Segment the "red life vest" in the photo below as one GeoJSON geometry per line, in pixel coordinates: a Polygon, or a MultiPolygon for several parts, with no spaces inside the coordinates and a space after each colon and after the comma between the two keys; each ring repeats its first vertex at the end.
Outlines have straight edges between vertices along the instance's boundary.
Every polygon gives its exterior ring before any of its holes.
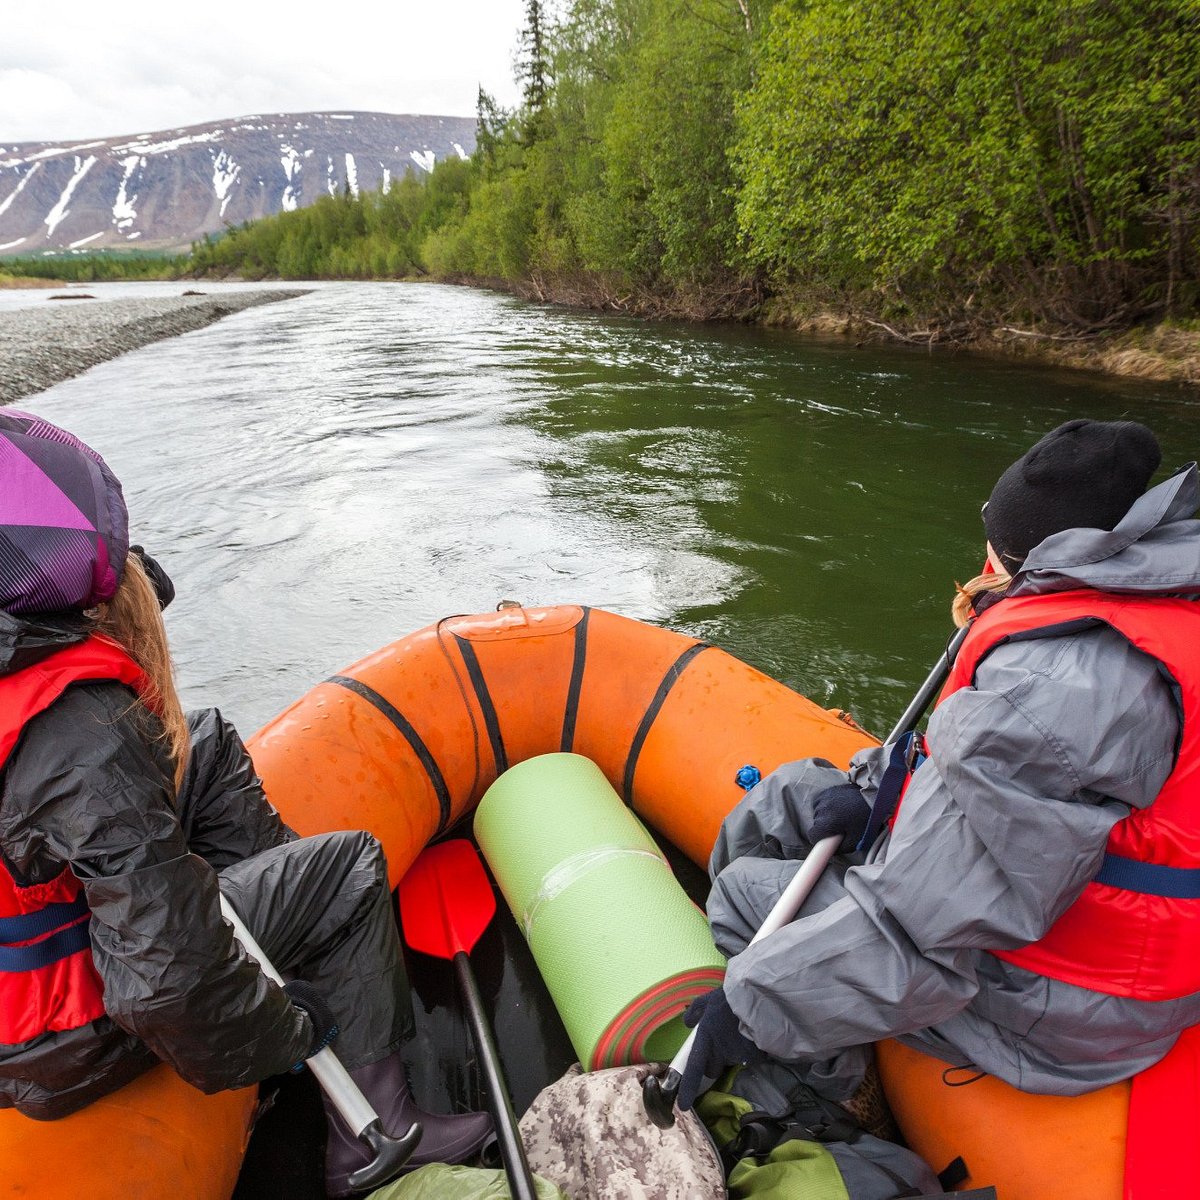
{"type": "Polygon", "coordinates": [[[1183,706],[1182,738],[1176,764],[1153,804],[1118,821],[1110,833],[1102,871],[1040,941],[1017,950],[995,952],[1001,958],[1039,974],[1107,994],[1152,1001],[1174,999],[1200,991],[1200,602],[1183,599],[1126,597],[1081,590],[1063,593],[1006,599],[985,611],[975,622],[957,658],[941,699],[972,683],[978,665],[987,653],[1003,642],[1103,622],[1160,663],[1179,687],[1183,706]]]}
{"type": "MultiPolygon", "coordinates": [[[[1083,590],[1064,593],[1004,599],[975,620],[940,699],[972,683],[977,667],[988,652],[1009,639],[1063,632],[1098,620],[1118,631],[1139,649],[1156,659],[1179,686],[1184,723],[1175,767],[1152,804],[1125,817],[1111,829],[1102,871],[1040,941],[1015,951],[995,951],[1000,958],[1037,973],[1104,993],[1152,1001],[1181,997],[1200,989],[1200,600],[1125,597],[1083,590]]],[[[1200,1126],[1200,1026],[1185,1030],[1171,1051],[1158,1063],[1134,1077],[1127,1134],[1124,1200],[1169,1200],[1192,1193],[1199,1169],[1196,1129],[1200,1126]]]]}
{"type": "MultiPolygon", "coordinates": [[[[104,1014],[103,985],[92,961],[89,934],[89,914],[79,881],[67,867],[51,881],[25,886],[18,885],[0,858],[0,1044],[24,1043],[47,1033],[79,1028],[104,1014]]],[[[144,698],[148,693],[148,681],[139,667],[116,643],[95,634],[82,643],[63,649],[32,665],[0,679],[0,772],[6,763],[27,723],[54,703],[70,685],[81,682],[117,681],[133,688],[144,698]]]]}
{"type": "Polygon", "coordinates": [[[1128,996],[1140,1000],[1173,1000],[1200,990],[1200,893],[1191,896],[1200,882],[1200,601],[1115,595],[1083,589],[1073,592],[1011,598],[994,605],[975,621],[960,651],[941,698],[971,684],[980,661],[1001,642],[1065,632],[1098,622],[1108,625],[1162,665],[1179,687],[1183,705],[1182,739],[1175,766],[1152,805],[1131,812],[1111,829],[1103,869],[1040,941],[1019,949],[996,952],[1000,958],[1042,975],[1113,996],[1128,996]]]}

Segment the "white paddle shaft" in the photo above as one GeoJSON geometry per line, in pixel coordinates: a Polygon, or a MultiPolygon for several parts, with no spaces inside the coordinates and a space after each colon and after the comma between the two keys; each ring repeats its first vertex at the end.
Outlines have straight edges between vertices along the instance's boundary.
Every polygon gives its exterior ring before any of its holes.
{"type": "MultiPolygon", "coordinates": [[[[836,834],[822,840],[814,846],[774,906],[748,944],[753,945],[783,927],[794,917],[841,844],[842,834],[836,834]]],[[[693,1029],[670,1064],[670,1070],[682,1075],[689,1059],[696,1033],[693,1029]]]]}
{"type": "MultiPolygon", "coordinates": [[[[344,1121],[357,1137],[373,1122],[378,1122],[378,1115],[340,1061],[328,1046],[305,1061],[344,1121]]],[[[232,927],[235,935],[249,957],[256,960],[263,974],[282,987],[285,981],[274,968],[227,898],[222,893],[220,900],[222,914],[232,927]]]]}

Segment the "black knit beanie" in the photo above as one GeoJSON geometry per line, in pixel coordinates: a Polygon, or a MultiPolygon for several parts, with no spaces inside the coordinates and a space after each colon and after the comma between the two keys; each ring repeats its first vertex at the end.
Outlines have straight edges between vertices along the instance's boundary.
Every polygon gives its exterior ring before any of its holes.
{"type": "Polygon", "coordinates": [[[1106,422],[1078,419],[1066,422],[1047,434],[1003,473],[993,489],[983,515],[988,539],[1006,568],[1015,572],[1035,546],[1056,532],[1072,528],[1113,529],[1145,489],[1161,460],[1161,451],[1154,434],[1144,425],[1129,421],[1106,422]]]}

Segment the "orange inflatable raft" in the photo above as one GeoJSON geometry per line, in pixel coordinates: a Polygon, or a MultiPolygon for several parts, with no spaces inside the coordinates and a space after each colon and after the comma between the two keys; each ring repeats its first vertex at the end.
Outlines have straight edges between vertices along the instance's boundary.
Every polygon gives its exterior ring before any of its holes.
{"type": "MultiPolygon", "coordinates": [[[[764,775],[783,762],[817,754],[841,766],[872,739],[837,713],[829,712],[717,648],[676,633],[595,609],[558,606],[449,618],[391,644],[317,686],[258,733],[248,744],[269,796],[289,824],[304,836],[340,828],[366,828],[382,841],[394,885],[426,844],[472,810],[492,781],[510,765],[543,753],[568,750],[591,758],[639,815],[700,865],[705,864],[723,817],[744,795],[734,780],[739,767],[753,763],[764,775]]],[[[0,1197],[174,1200],[225,1200],[232,1191],[253,1111],[254,1091],[205,1097],[162,1068],[63,1122],[40,1123],[0,1111],[0,1197]]],[[[1112,1196],[1110,1159],[1066,1163],[1055,1144],[1053,1179],[1089,1177],[1096,1200],[1112,1196]]],[[[927,1062],[894,1057],[887,1073],[897,1100],[919,1102],[927,1062]]],[[[1024,1139],[1050,1142],[1052,1134],[1014,1125],[998,1110],[991,1114],[991,1132],[1008,1145],[1024,1139]]],[[[929,1141],[933,1164],[953,1139],[929,1141]]],[[[1002,1200],[1038,1194],[999,1188],[1002,1200]]]]}

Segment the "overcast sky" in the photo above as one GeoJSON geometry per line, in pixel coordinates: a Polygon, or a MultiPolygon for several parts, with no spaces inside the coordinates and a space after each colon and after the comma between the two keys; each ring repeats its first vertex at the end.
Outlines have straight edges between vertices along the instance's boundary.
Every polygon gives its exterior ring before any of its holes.
{"type": "Polygon", "coordinates": [[[84,139],[139,133],[248,114],[333,109],[472,116],[479,83],[508,106],[517,99],[512,65],[523,14],[524,0],[387,0],[382,3],[341,0],[285,4],[263,0],[206,0],[188,5],[165,0],[123,0],[118,4],[62,0],[51,3],[13,0],[0,6],[0,142],[84,139]]]}

